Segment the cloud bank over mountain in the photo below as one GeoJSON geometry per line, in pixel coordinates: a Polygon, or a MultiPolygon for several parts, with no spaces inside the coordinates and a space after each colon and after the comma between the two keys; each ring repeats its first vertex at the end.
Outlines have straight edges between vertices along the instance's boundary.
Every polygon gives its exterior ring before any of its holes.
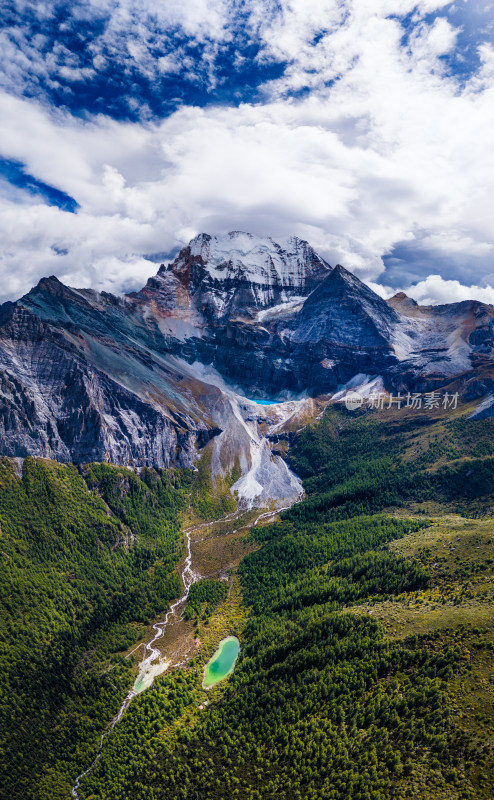
{"type": "Polygon", "coordinates": [[[152,261],[164,260],[199,231],[221,234],[236,228],[274,237],[294,234],[308,240],[330,264],[339,262],[388,294],[402,288],[422,302],[444,302],[473,296],[494,301],[494,238],[490,210],[494,204],[494,158],[491,141],[494,122],[494,58],[492,13],[485,4],[398,0],[326,0],[240,3],[203,0],[188,3],[121,0],[117,2],[36,3],[19,1],[3,11],[0,111],[3,122],[0,137],[0,211],[2,299],[19,296],[44,275],[53,273],[69,284],[121,291],[138,287],[157,269],[152,261]]]}

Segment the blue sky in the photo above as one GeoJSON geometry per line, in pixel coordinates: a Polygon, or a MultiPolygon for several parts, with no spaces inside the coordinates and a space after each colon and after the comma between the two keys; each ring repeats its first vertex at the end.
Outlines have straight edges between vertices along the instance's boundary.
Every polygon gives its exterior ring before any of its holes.
{"type": "Polygon", "coordinates": [[[443,302],[475,296],[494,303],[494,235],[490,211],[494,206],[494,2],[429,0],[188,0],[87,0],[68,4],[48,0],[0,2],[0,166],[1,300],[19,296],[42,276],[53,273],[72,285],[88,285],[118,292],[140,286],[156,269],[148,255],[173,252],[200,231],[220,234],[236,228],[275,237],[293,233],[307,239],[331,263],[341,262],[385,295],[402,288],[424,302],[443,302]]]}

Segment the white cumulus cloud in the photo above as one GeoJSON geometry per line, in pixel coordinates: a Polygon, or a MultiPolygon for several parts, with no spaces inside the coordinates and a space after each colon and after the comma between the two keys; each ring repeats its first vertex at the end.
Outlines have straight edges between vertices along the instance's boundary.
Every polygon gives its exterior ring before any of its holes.
{"type": "MultiPolygon", "coordinates": [[[[74,215],[49,206],[18,189],[0,191],[1,274],[3,299],[18,296],[44,275],[54,273],[69,283],[118,291],[139,286],[157,268],[142,255],[174,250],[200,231],[220,233],[237,228],[275,237],[293,233],[307,239],[332,263],[341,262],[365,280],[389,287],[383,261],[400,242],[424,254],[412,295],[425,302],[464,299],[464,292],[478,291],[479,300],[492,296],[494,237],[491,216],[494,199],[494,75],[491,49],[483,44],[479,70],[462,85],[446,72],[442,57],[456,47],[458,29],[442,17],[425,18],[450,4],[436,0],[376,0],[372,4],[364,0],[282,0],[281,5],[251,2],[245,28],[263,44],[259,58],[290,62],[283,76],[264,85],[264,101],[233,106],[183,107],[164,120],[142,123],[119,122],[104,115],[83,118],[10,93],[0,94],[0,151],[5,158],[22,162],[30,175],[74,197],[81,209],[74,215]],[[459,259],[472,271],[472,286],[467,289],[454,270],[459,259]],[[405,44],[400,19],[413,12],[416,25],[405,44]],[[293,90],[310,89],[295,99],[293,90]],[[436,257],[440,260],[442,277],[438,279],[436,257]]],[[[145,69],[174,74],[178,61],[167,55],[153,60],[146,46],[149,18],[165,20],[211,42],[211,77],[213,81],[215,45],[231,40],[233,4],[207,2],[150,4],[144,0],[86,4],[84,13],[111,11],[111,24],[104,30],[107,37],[128,39],[127,53],[145,69]]],[[[11,69],[24,69],[33,53],[25,49],[11,69]]],[[[46,59],[35,66],[49,71],[46,59]]],[[[77,70],[76,64],[66,63],[65,70],[77,70]]]]}
{"type": "Polygon", "coordinates": [[[413,298],[421,305],[432,305],[443,304],[468,300],[478,300],[488,304],[494,304],[494,286],[489,286],[483,287],[478,285],[466,286],[461,284],[456,280],[446,280],[439,275],[429,275],[426,279],[406,289],[406,294],[413,298]]]}

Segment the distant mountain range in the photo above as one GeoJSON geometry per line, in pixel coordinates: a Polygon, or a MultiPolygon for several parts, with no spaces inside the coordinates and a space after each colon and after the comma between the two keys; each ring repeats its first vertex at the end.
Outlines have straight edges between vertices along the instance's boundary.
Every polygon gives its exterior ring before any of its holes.
{"type": "Polygon", "coordinates": [[[451,386],[466,400],[484,397],[482,414],[494,413],[494,306],[472,301],[423,308],[401,293],[386,302],[340,264],[333,268],[305,242],[295,237],[277,241],[234,231],[222,238],[199,234],[140,291],[122,297],[64,286],[56,277],[45,278],[20,300],[0,306],[0,454],[15,457],[33,455],[74,462],[103,461],[140,466],[193,465],[199,452],[209,443],[213,474],[236,474],[234,490],[247,503],[294,498],[301,487],[273,446],[288,431],[316,416],[324,402],[348,383],[355,386],[379,378],[380,385],[392,391],[428,391],[451,386]],[[263,408],[251,398],[289,402],[263,408]]]}

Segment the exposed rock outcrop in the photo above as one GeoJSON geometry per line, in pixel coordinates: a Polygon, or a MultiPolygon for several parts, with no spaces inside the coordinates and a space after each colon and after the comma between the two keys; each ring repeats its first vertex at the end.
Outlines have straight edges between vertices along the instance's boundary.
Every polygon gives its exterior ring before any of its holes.
{"type": "Polygon", "coordinates": [[[307,243],[294,237],[278,242],[234,231],[225,237],[197,236],[139,292],[120,297],[87,289],[71,289],[53,277],[44,279],[21,300],[0,307],[0,453],[14,457],[35,455],[76,462],[96,460],[143,466],[193,465],[198,451],[211,441],[213,471],[227,475],[239,464],[242,472],[236,487],[246,500],[293,497],[301,488],[278,454],[268,447],[280,443],[282,416],[270,425],[261,407],[245,399],[245,395],[275,399],[330,394],[359,376],[365,377],[365,385],[425,391],[455,382],[467,397],[479,395],[481,385],[491,392],[494,369],[494,307],[474,301],[423,308],[402,293],[386,302],[340,265],[332,269],[307,243]]]}
{"type": "Polygon", "coordinates": [[[156,277],[150,279],[145,287],[136,297],[156,301],[161,310],[175,315],[177,311],[189,314],[200,324],[203,320],[209,323],[236,318],[251,318],[259,311],[298,298],[306,298],[331,270],[330,266],[314,252],[308,243],[293,236],[279,243],[270,238],[262,239],[251,234],[235,231],[224,237],[213,237],[207,234],[200,234],[183,249],[173,263],[167,266],[162,265],[156,277]]]}

